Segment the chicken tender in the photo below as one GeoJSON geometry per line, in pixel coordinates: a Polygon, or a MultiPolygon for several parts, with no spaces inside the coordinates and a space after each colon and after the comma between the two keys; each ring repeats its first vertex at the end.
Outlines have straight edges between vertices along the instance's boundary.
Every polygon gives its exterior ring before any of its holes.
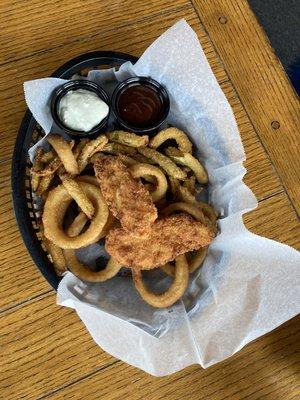
{"type": "Polygon", "coordinates": [[[213,238],[214,234],[211,228],[199,222],[184,214],[174,215],[158,220],[153,224],[147,237],[135,237],[128,232],[121,228],[112,229],[107,236],[105,246],[108,253],[124,266],[139,270],[140,269],[150,269],[155,268],[175,259],[176,257],[189,251],[195,250],[209,245],[213,238]]]}
{"type": "Polygon", "coordinates": [[[153,203],[151,196],[147,190],[140,181],[134,179],[129,170],[118,158],[100,154],[95,158],[94,167],[96,176],[99,182],[101,191],[107,203],[110,210],[114,216],[120,220],[123,229],[135,236],[142,236],[147,235],[153,223],[157,218],[157,210],[153,203]]]}

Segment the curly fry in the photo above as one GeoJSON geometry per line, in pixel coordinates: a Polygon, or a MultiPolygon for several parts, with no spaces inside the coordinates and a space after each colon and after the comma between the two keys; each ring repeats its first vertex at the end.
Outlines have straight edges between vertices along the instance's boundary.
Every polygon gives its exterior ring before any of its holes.
{"type": "Polygon", "coordinates": [[[156,149],[157,148],[167,140],[169,139],[173,139],[177,142],[179,150],[180,150],[185,153],[192,153],[192,144],[185,133],[182,131],[174,127],[170,127],[161,131],[155,136],[154,136],[150,142],[149,146],[152,148],[156,149]]]}
{"type": "Polygon", "coordinates": [[[79,212],[79,214],[75,217],[73,221],[70,225],[67,230],[67,235],[70,237],[74,237],[79,235],[83,229],[86,224],[88,220],[87,216],[83,212],[79,212]]]}
{"type": "Polygon", "coordinates": [[[43,235],[42,234],[42,239],[48,252],[52,259],[53,264],[55,271],[59,276],[63,275],[64,272],[66,272],[66,263],[64,255],[62,249],[49,240],[43,235]]]}
{"type": "Polygon", "coordinates": [[[203,213],[208,219],[211,223],[212,225],[216,225],[217,217],[215,210],[208,204],[203,202],[197,202],[197,206],[200,208],[203,213]]]}
{"type": "Polygon", "coordinates": [[[42,170],[43,166],[43,164],[41,160],[41,158],[43,154],[43,149],[40,147],[38,147],[35,154],[34,161],[33,165],[31,169],[31,176],[30,174],[31,180],[31,186],[33,191],[35,192],[37,189],[40,182],[40,176],[33,173],[32,174],[32,169],[41,170],[42,170]]]}
{"type": "Polygon", "coordinates": [[[187,187],[179,185],[178,190],[178,199],[181,201],[192,204],[197,205],[198,202],[197,201],[194,195],[191,193],[187,187]]]}
{"type": "Polygon", "coordinates": [[[38,165],[40,165],[40,169],[37,168],[37,164],[32,167],[31,168],[31,174],[37,175],[40,176],[48,176],[54,174],[61,165],[62,164],[61,160],[57,157],[53,158],[45,167],[42,163],[38,165]]]}
{"type": "Polygon", "coordinates": [[[139,153],[140,153],[144,156],[150,159],[161,166],[162,169],[165,170],[167,174],[173,177],[178,179],[183,180],[186,178],[186,173],[179,168],[171,159],[165,156],[157,151],[153,149],[147,148],[138,148],[139,153]]]}
{"type": "Polygon", "coordinates": [[[82,151],[85,146],[89,141],[88,139],[81,139],[77,145],[76,144],[74,151],[73,149],[73,154],[76,160],[78,161],[78,157],[79,157],[82,151]]]}
{"type": "Polygon", "coordinates": [[[48,163],[54,159],[55,157],[55,153],[53,151],[49,151],[47,152],[42,154],[42,155],[40,159],[42,163],[48,163]]]}
{"type": "Polygon", "coordinates": [[[109,139],[113,142],[114,142],[132,147],[145,147],[147,146],[149,141],[149,137],[146,135],[140,136],[130,132],[120,131],[115,131],[109,132],[107,135],[109,139]]]}
{"type": "Polygon", "coordinates": [[[95,176],[87,175],[83,175],[76,178],[76,180],[80,182],[85,182],[90,183],[96,186],[97,187],[99,187],[99,183],[96,177],[95,176]]]}
{"type": "Polygon", "coordinates": [[[138,163],[140,163],[131,157],[124,154],[120,154],[118,157],[121,161],[124,164],[128,167],[138,164],[138,163]]]}
{"type": "Polygon", "coordinates": [[[81,187],[80,184],[69,175],[67,174],[59,174],[60,180],[61,178],[62,183],[67,190],[70,195],[75,201],[79,207],[85,214],[89,219],[91,219],[95,213],[95,209],[92,203],[87,196],[81,187]]]}
{"type": "Polygon", "coordinates": [[[157,164],[157,163],[150,159],[146,157],[141,154],[137,154],[139,153],[131,155],[131,159],[132,158],[137,161],[136,162],[148,164],[154,165],[157,164]]]}
{"type": "Polygon", "coordinates": [[[56,152],[60,160],[64,166],[67,172],[71,174],[72,175],[77,175],[79,174],[79,170],[77,162],[72,152],[70,145],[62,136],[52,134],[47,136],[47,141],[49,142],[56,152]]]}
{"type": "Polygon", "coordinates": [[[157,294],[152,292],[147,288],[145,286],[142,280],[142,274],[140,270],[132,270],[132,274],[135,287],[139,293],[142,298],[149,304],[154,307],[161,308],[168,307],[172,305],[181,298],[185,291],[188,285],[189,273],[188,264],[185,255],[179,255],[175,260],[175,264],[174,279],[171,285],[167,290],[167,291],[161,294],[157,294]]]}
{"type": "Polygon", "coordinates": [[[93,140],[89,141],[86,143],[78,157],[78,161],[79,171],[82,172],[86,167],[89,161],[90,157],[91,157],[96,153],[103,150],[106,145],[108,141],[108,140],[105,135],[100,135],[100,136],[93,140]]]}
{"type": "Polygon", "coordinates": [[[43,176],[42,176],[36,192],[38,196],[42,196],[41,197],[46,193],[49,188],[51,184],[53,179],[54,179],[54,174],[49,175],[43,176]]]}
{"type": "Polygon", "coordinates": [[[207,173],[204,168],[198,160],[190,154],[188,153],[182,153],[180,154],[176,148],[170,147],[166,149],[166,154],[176,163],[182,165],[187,166],[192,169],[196,177],[198,182],[203,184],[208,182],[208,177],[207,173]]]}
{"type": "Polygon", "coordinates": [[[183,182],[183,186],[187,188],[188,189],[190,193],[195,194],[196,189],[195,185],[196,183],[196,179],[195,175],[193,175],[189,177],[183,182]]]}
{"type": "Polygon", "coordinates": [[[107,143],[102,150],[105,154],[106,153],[114,155],[124,154],[125,155],[134,155],[136,152],[136,148],[125,145],[118,143],[107,143]]]}
{"type": "MultiPolygon", "coordinates": [[[[153,202],[161,200],[166,194],[168,186],[167,180],[163,172],[159,168],[152,165],[144,164],[138,164],[130,167],[130,171],[134,178],[138,178],[142,177],[147,180],[149,179],[148,175],[155,178],[156,182],[156,188],[152,193],[151,191],[151,195],[153,202]]],[[[151,183],[151,177],[150,181],[151,183]]]]}
{"type": "Polygon", "coordinates": [[[206,225],[206,221],[202,211],[194,205],[188,203],[180,202],[176,202],[178,203],[173,203],[171,204],[161,211],[161,215],[164,216],[168,216],[177,211],[181,211],[191,215],[198,221],[206,225]]]}

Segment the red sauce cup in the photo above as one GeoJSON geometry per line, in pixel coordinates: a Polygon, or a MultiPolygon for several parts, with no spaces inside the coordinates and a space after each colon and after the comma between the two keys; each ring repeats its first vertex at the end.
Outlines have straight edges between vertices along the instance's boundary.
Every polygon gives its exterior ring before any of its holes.
{"type": "Polygon", "coordinates": [[[114,91],[112,97],[112,111],[119,125],[126,130],[139,134],[150,134],[155,132],[161,126],[168,116],[170,105],[168,93],[164,87],[156,81],[150,78],[144,77],[134,77],[121,82],[114,91]]]}

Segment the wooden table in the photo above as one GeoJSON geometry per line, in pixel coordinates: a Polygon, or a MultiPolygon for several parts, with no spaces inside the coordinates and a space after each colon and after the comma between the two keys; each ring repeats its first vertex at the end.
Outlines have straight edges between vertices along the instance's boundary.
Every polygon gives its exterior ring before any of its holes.
{"type": "Polygon", "coordinates": [[[11,199],[10,178],[11,158],[15,139],[25,107],[22,89],[22,81],[48,76],[62,63],[84,52],[109,49],[126,52],[139,56],[150,43],[180,18],[185,17],[196,32],[218,81],[233,109],[247,155],[246,167],[248,171],[245,181],[259,199],[259,208],[245,216],[246,225],[253,232],[285,243],[300,249],[300,230],[297,218],[300,208],[300,179],[299,140],[296,148],[300,124],[299,101],[269,43],[245,0],[173,0],[125,0],[66,0],[62,1],[44,0],[1,0],[0,94],[1,114],[0,125],[0,182],[1,332],[1,354],[0,399],[141,399],[154,400],[213,399],[282,400],[299,398],[299,324],[297,319],[291,320],[269,334],[255,341],[231,358],[206,370],[194,365],[166,378],[154,378],[110,356],[97,347],[74,312],[55,305],[55,294],[36,268],[24,246],[15,222],[11,199]]]}

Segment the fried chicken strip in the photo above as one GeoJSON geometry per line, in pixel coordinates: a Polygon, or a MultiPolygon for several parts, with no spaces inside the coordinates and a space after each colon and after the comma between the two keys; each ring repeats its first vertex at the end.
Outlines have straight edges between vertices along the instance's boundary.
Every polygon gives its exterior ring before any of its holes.
{"type": "Polygon", "coordinates": [[[135,269],[150,269],[155,268],[175,259],[176,257],[189,251],[195,250],[209,245],[214,236],[212,229],[200,222],[196,221],[189,216],[181,214],[179,215],[174,215],[158,220],[153,224],[147,237],[135,237],[121,228],[112,229],[107,236],[105,246],[108,253],[123,265],[135,269]]]}
{"type": "Polygon", "coordinates": [[[101,191],[107,203],[110,210],[115,217],[119,219],[124,230],[136,236],[142,236],[147,235],[153,222],[157,219],[157,210],[153,203],[149,193],[142,183],[134,179],[129,170],[119,159],[111,156],[97,154],[94,158],[94,164],[95,174],[99,182],[101,191]]]}

